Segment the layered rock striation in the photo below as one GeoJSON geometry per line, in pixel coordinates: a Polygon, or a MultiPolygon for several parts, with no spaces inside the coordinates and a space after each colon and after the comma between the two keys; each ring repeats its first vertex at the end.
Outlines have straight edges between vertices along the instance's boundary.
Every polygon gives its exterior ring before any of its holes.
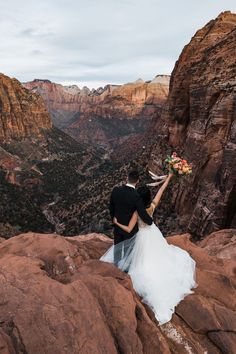
{"type": "Polygon", "coordinates": [[[21,85],[19,81],[10,78],[0,73],[0,142],[6,142],[12,139],[20,139],[34,135],[39,136],[42,130],[49,130],[52,126],[50,116],[47,111],[42,98],[38,95],[29,91],[21,85]]]}
{"type": "MultiPolygon", "coordinates": [[[[34,81],[24,83],[25,87],[40,94],[43,98],[48,108],[52,112],[56,110],[62,111],[86,113],[94,114],[106,118],[114,118],[116,117],[131,118],[138,115],[143,112],[144,106],[159,105],[166,101],[169,88],[169,75],[158,75],[151,81],[146,82],[140,79],[134,82],[121,85],[108,85],[103,88],[93,89],[91,90],[86,87],[80,88],[75,85],[69,86],[65,86],[46,80],[35,79],[34,81]]],[[[54,122],[57,127],[56,119],[54,122]]]]}
{"type": "Polygon", "coordinates": [[[108,149],[117,147],[124,143],[127,138],[130,139],[136,134],[140,136],[150,127],[150,123],[153,118],[160,114],[161,109],[167,97],[169,88],[169,76],[165,75],[158,75],[152,81],[146,82],[140,79],[134,82],[123,85],[108,85],[103,88],[90,90],[86,87],[80,89],[76,86],[64,86],[53,83],[47,80],[36,80],[23,84],[28,88],[41,94],[52,116],[54,124],[65,131],[74,138],[83,143],[87,143],[101,146],[108,149]]]}
{"type": "Polygon", "coordinates": [[[168,153],[175,150],[193,163],[193,173],[191,177],[180,181],[174,188],[171,204],[175,206],[183,225],[187,225],[191,233],[200,237],[225,227],[234,227],[236,223],[236,168],[234,162],[236,158],[236,67],[235,63],[236,43],[236,15],[225,11],[197,32],[189,43],[183,50],[171,75],[169,96],[165,110],[157,124],[157,140],[151,159],[150,167],[155,170],[168,153]]]}

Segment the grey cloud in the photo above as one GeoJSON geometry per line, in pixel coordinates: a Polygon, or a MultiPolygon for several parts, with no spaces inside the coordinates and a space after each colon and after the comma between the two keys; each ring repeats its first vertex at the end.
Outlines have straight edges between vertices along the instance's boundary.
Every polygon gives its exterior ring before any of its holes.
{"type": "Polygon", "coordinates": [[[0,25],[0,30],[4,35],[1,40],[0,55],[0,70],[10,76],[14,76],[23,81],[31,80],[35,78],[48,78],[57,82],[82,82],[90,86],[94,83],[121,83],[134,80],[141,76],[144,80],[152,79],[157,73],[165,73],[170,74],[177,59],[184,45],[188,43],[196,31],[224,10],[236,11],[236,0],[219,0],[214,2],[210,0],[200,0],[193,2],[186,0],[129,0],[65,0],[25,0],[19,4],[18,0],[11,0],[1,4],[0,25]],[[15,18],[14,13],[17,13],[17,22],[15,18]]]}
{"type": "Polygon", "coordinates": [[[43,55],[43,52],[40,50],[32,50],[30,53],[35,56],[42,55],[43,55]]]}
{"type": "Polygon", "coordinates": [[[18,34],[17,32],[17,36],[24,37],[46,37],[53,36],[54,34],[53,32],[45,28],[27,28],[23,30],[18,34]]]}
{"type": "Polygon", "coordinates": [[[19,35],[22,36],[32,36],[33,35],[35,30],[32,28],[27,28],[23,30],[22,30],[19,35]]]}

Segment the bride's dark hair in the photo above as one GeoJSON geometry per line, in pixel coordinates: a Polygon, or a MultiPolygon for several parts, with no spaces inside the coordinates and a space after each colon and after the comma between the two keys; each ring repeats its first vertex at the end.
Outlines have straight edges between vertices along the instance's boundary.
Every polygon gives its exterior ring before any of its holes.
{"type": "Polygon", "coordinates": [[[141,197],[143,201],[144,205],[146,208],[150,206],[151,202],[151,193],[150,189],[146,186],[142,186],[137,189],[138,194],[141,196],[141,197]]]}

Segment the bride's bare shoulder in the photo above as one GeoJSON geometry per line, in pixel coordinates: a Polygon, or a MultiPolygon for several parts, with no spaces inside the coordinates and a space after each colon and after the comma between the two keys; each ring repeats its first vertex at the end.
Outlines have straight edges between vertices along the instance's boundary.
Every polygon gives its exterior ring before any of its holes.
{"type": "Polygon", "coordinates": [[[152,215],[155,209],[155,204],[153,203],[151,203],[150,207],[146,209],[147,213],[150,215],[152,215]]]}

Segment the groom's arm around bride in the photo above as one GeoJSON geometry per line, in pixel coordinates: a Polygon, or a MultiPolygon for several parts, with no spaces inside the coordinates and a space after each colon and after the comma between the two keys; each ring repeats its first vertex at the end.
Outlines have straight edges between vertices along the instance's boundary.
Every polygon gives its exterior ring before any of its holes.
{"type": "MultiPolygon", "coordinates": [[[[134,212],[137,211],[140,217],[146,224],[151,225],[153,221],[152,219],[146,211],[141,198],[137,192],[135,188],[139,181],[139,176],[137,171],[131,171],[128,176],[128,183],[120,187],[115,187],[112,192],[110,200],[110,214],[112,219],[115,217],[121,224],[128,225],[131,218],[134,212]]],[[[137,223],[130,233],[128,233],[120,228],[116,225],[114,225],[114,245],[115,245],[130,238],[135,235],[138,231],[138,227],[137,223]]],[[[115,263],[117,264],[120,258],[120,254],[116,254],[115,250],[115,263]]]]}
{"type": "MultiPolygon", "coordinates": [[[[132,193],[130,202],[133,198],[134,199],[134,203],[135,209],[138,213],[139,216],[146,224],[151,225],[153,221],[149,214],[147,212],[145,208],[142,200],[140,196],[135,189],[132,193]]],[[[118,189],[120,187],[115,187],[112,193],[110,200],[110,214],[112,221],[117,214],[121,214],[117,211],[115,214],[115,205],[114,200],[118,199],[117,198],[116,193],[120,194],[119,191],[115,190],[116,188],[118,189]]],[[[132,214],[131,217],[133,214],[132,212],[132,214]]]]}

